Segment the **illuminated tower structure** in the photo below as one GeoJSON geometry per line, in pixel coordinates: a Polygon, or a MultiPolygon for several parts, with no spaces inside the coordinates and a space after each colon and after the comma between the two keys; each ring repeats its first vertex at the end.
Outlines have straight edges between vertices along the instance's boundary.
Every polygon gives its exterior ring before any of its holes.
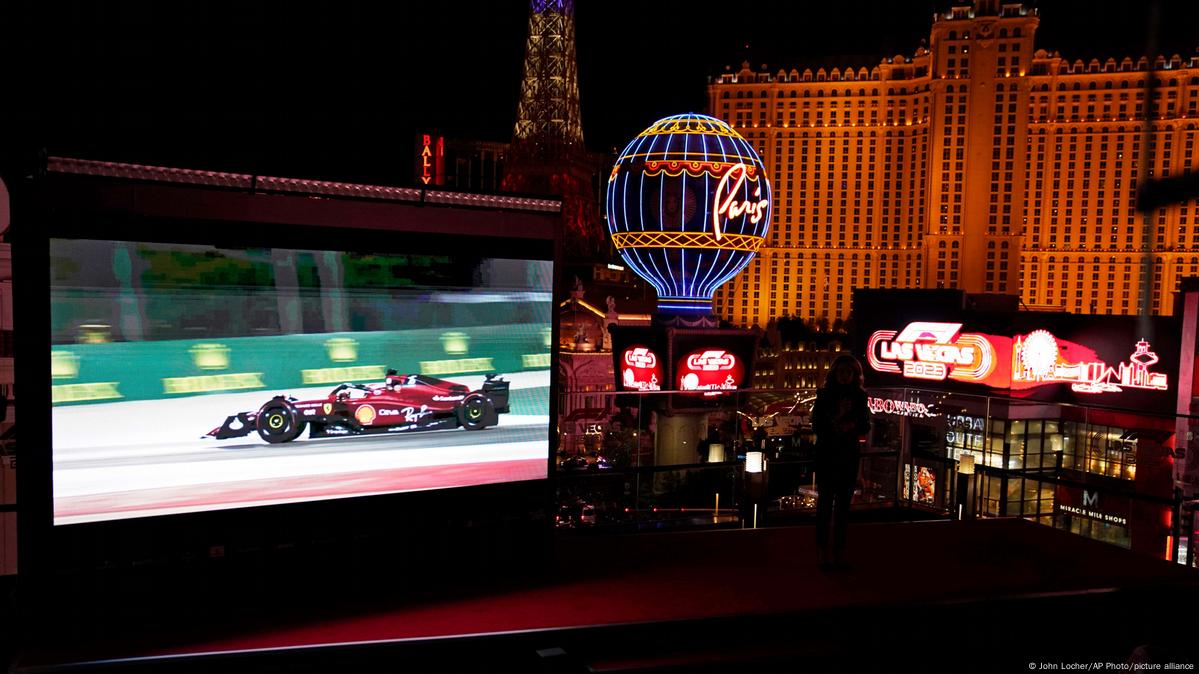
{"type": "Polygon", "coordinates": [[[1019,3],[980,0],[934,15],[929,41],[910,54],[887,57],[871,67],[766,71],[743,67],[710,80],[709,113],[730,123],[761,154],[776,193],[769,238],[744,273],[716,292],[715,312],[735,324],[764,326],[772,316],[831,322],[849,317],[852,288],[960,288],[967,292],[1017,294],[1027,307],[1051,307],[1079,313],[1136,314],[1144,242],[1154,258],[1150,312],[1170,314],[1179,278],[1199,274],[1199,231],[1195,200],[1151,213],[1152,240],[1143,242],[1144,221],[1136,209],[1136,190],[1142,179],[1199,170],[1199,58],[1164,57],[1081,62],[1033,46],[1038,12],[1019,3]],[[1145,115],[1151,120],[1149,175],[1141,175],[1145,115]],[[1153,78],[1153,101],[1145,101],[1147,79],[1153,78]]]}
{"type": "Polygon", "coordinates": [[[598,212],[594,163],[585,152],[581,122],[575,47],[573,0],[531,0],[529,17],[529,30],[518,111],[503,187],[506,191],[555,195],[563,198],[564,240],[569,253],[585,254],[598,250],[603,241],[598,212]]]}

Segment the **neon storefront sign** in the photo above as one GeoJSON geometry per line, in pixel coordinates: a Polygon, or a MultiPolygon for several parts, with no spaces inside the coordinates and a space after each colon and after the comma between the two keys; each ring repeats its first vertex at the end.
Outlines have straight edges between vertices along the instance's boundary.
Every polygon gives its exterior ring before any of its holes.
{"type": "Polygon", "coordinates": [[[627,390],[650,391],[661,391],[661,384],[664,375],[660,360],[654,351],[644,346],[634,345],[625,349],[622,355],[622,366],[621,379],[623,387],[627,390]]]}
{"type": "Polygon", "coordinates": [[[997,362],[995,346],[983,334],[961,333],[962,323],[912,322],[900,332],[881,330],[872,334],[867,344],[867,358],[871,367],[878,372],[901,374],[906,378],[939,381],[950,379],[969,382],[983,382],[993,373],[997,362]]]}
{"type": "Polygon", "coordinates": [[[1063,358],[1056,336],[1045,330],[1037,330],[1025,335],[1018,336],[1013,340],[1012,357],[1012,381],[1014,387],[1025,384],[1069,383],[1074,392],[1093,394],[1119,392],[1126,388],[1161,391],[1168,390],[1168,374],[1150,371],[1150,367],[1159,362],[1160,358],[1151,349],[1150,343],[1143,339],[1138,341],[1127,361],[1113,366],[1101,360],[1070,362],[1063,358]]]}
{"type": "Polygon", "coordinates": [[[422,134],[421,140],[420,163],[420,179],[423,185],[435,184],[440,185],[444,184],[444,138],[439,136],[435,138],[428,134],[422,134]]]}

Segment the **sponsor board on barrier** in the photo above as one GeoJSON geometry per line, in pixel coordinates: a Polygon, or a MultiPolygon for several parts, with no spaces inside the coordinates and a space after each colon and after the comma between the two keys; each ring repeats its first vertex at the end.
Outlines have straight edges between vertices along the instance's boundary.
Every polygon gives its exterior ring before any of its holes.
{"type": "Polygon", "coordinates": [[[493,358],[487,357],[455,359],[432,361],[420,361],[421,374],[430,375],[444,375],[486,371],[494,370],[493,358]]]}
{"type": "Polygon", "coordinates": [[[360,366],[337,367],[301,370],[301,379],[304,384],[321,384],[347,382],[362,380],[375,380],[382,379],[386,374],[386,365],[362,365],[360,366]]]}
{"type": "Polygon", "coordinates": [[[262,372],[248,372],[246,373],[231,373],[225,374],[162,378],[163,392],[168,395],[202,393],[220,391],[265,388],[262,372]]]}
{"type": "Polygon", "coordinates": [[[538,353],[534,354],[522,354],[522,366],[527,369],[538,369],[549,368],[551,363],[551,353],[538,353]]]}
{"type": "Polygon", "coordinates": [[[95,383],[61,384],[52,386],[52,403],[95,401],[119,399],[123,397],[118,390],[118,382],[93,382],[95,383]]]}

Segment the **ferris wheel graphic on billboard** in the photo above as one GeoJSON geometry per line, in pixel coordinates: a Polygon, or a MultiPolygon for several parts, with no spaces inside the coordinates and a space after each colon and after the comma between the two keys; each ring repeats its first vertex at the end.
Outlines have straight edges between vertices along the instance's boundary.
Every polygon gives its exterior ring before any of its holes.
{"type": "Polygon", "coordinates": [[[1012,353],[1012,381],[1014,385],[1021,383],[1070,383],[1072,390],[1081,393],[1101,393],[1120,392],[1127,388],[1151,390],[1168,390],[1168,377],[1166,373],[1151,372],[1149,368],[1160,361],[1159,356],[1151,350],[1150,342],[1140,339],[1127,361],[1113,366],[1099,359],[1081,362],[1069,362],[1062,357],[1056,336],[1045,330],[1038,330],[1014,338],[1012,353]]]}

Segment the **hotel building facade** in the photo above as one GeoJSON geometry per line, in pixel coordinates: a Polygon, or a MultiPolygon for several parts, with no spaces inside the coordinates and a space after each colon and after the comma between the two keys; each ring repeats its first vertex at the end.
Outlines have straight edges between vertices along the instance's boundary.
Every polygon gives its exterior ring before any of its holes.
{"type": "Polygon", "coordinates": [[[731,123],[762,155],[774,188],[773,220],[767,242],[744,272],[717,291],[713,309],[736,326],[765,325],[770,318],[786,315],[806,320],[848,318],[853,288],[959,288],[967,292],[1019,295],[1024,305],[1082,313],[1137,314],[1146,247],[1152,257],[1150,312],[1169,314],[1180,277],[1199,275],[1199,231],[1195,200],[1144,215],[1136,210],[1136,189],[1143,179],[1181,174],[1199,167],[1199,58],[1164,57],[1081,62],[1033,46],[1038,12],[1021,4],[980,1],[934,15],[930,39],[910,56],[887,57],[872,68],[763,72],[748,65],[709,80],[709,113],[731,123]]]}

